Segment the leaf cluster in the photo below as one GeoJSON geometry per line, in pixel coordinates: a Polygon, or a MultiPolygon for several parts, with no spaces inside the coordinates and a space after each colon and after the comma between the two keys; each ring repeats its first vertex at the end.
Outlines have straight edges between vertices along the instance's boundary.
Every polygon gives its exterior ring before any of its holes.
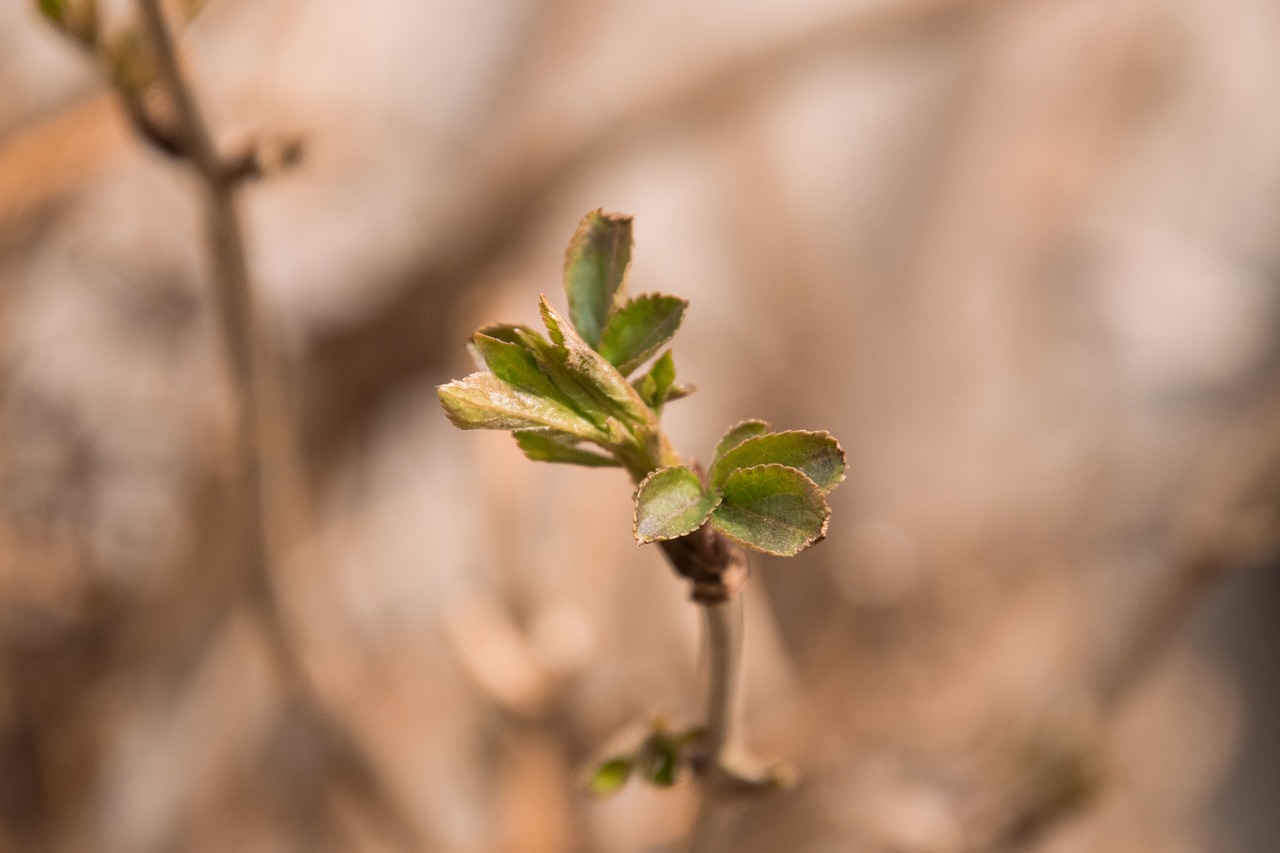
{"type": "Polygon", "coordinates": [[[595,211],[583,218],[566,251],[563,280],[570,313],[566,320],[542,295],[539,308],[546,335],[524,325],[488,325],[474,333],[470,346],[481,370],[437,389],[446,414],[458,428],[510,430],[524,454],[532,460],[626,469],[637,484],[634,535],[642,543],[680,538],[706,525],[740,545],[769,554],[794,555],[825,536],[830,511],[824,497],[845,477],[845,455],[834,438],[825,432],[795,431],[774,432],[762,421],[746,421],[729,429],[718,444],[704,478],[673,451],[659,423],[664,405],[693,391],[677,381],[671,349],[664,349],[679,328],[688,302],[662,293],[627,297],[632,244],[632,218],[595,211]],[[633,376],[649,360],[650,368],[633,376]]]}
{"type": "Polygon", "coordinates": [[[638,728],[630,729],[617,738],[612,748],[605,751],[604,757],[594,762],[583,774],[582,785],[588,792],[597,796],[605,796],[618,792],[633,775],[655,787],[670,787],[692,772],[700,744],[706,732],[701,727],[682,732],[670,732],[662,721],[656,721],[646,729],[638,728]]]}
{"type": "Polygon", "coordinates": [[[824,538],[831,511],[824,497],[842,481],[847,467],[843,451],[837,441],[826,432],[796,431],[772,432],[766,422],[751,419],[730,428],[718,443],[705,479],[687,465],[668,466],[653,472],[640,485],[636,493],[634,533],[641,543],[673,539],[688,534],[705,524],[744,547],[770,554],[790,557],[824,538]]]}
{"type": "Polygon", "coordinates": [[[472,337],[472,350],[483,370],[440,387],[439,395],[448,417],[461,429],[509,429],[526,455],[533,460],[596,466],[623,466],[639,477],[675,458],[658,425],[664,405],[693,391],[677,381],[671,350],[665,350],[639,377],[630,377],[670,341],[682,321],[688,302],[670,295],[648,294],[627,298],[627,279],[632,243],[631,218],[595,212],[586,215],[569,245],[564,266],[564,284],[569,306],[569,318],[562,317],[542,295],[539,308],[546,335],[523,325],[497,324],[482,327],[472,337]]]}

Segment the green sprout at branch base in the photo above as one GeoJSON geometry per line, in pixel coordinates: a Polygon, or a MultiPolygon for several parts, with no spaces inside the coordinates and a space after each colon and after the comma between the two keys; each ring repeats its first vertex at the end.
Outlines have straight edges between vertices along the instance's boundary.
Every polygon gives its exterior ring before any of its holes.
{"type": "Polygon", "coordinates": [[[733,598],[746,574],[745,549],[780,556],[793,556],[824,538],[831,513],[825,497],[843,480],[847,466],[841,445],[825,431],[774,431],[763,421],[749,420],[730,427],[718,443],[706,468],[677,454],[659,422],[665,405],[694,391],[678,380],[669,343],[683,320],[688,302],[666,294],[627,295],[632,247],[632,218],[595,211],[583,219],[568,247],[563,275],[569,316],[564,318],[542,295],[539,307],[546,334],[523,325],[495,324],[476,331],[470,346],[481,370],[437,389],[448,418],[459,428],[509,430],[530,460],[625,469],[636,485],[633,534],[639,544],[658,542],[676,572],[692,583],[694,600],[701,604],[712,640],[710,668],[711,682],[706,725],[678,737],[655,731],[634,752],[610,754],[594,775],[590,787],[600,794],[622,786],[634,766],[659,766],[661,771],[638,774],[656,784],[670,784],[687,766],[710,788],[739,789],[769,786],[771,779],[753,780],[725,765],[740,649],[733,598]]]}

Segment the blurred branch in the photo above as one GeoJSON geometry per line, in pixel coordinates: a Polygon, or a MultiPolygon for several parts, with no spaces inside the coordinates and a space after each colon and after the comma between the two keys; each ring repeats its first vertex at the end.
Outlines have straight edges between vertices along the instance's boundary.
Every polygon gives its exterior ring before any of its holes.
{"type": "Polygon", "coordinates": [[[1027,776],[1019,778],[995,815],[986,815],[973,843],[965,845],[971,852],[1028,850],[1065,821],[1093,803],[1106,783],[1101,766],[1108,732],[1118,712],[1178,640],[1207,594],[1234,571],[1273,562],[1280,553],[1280,388],[1271,387],[1255,409],[1214,441],[1188,491],[1193,497],[1172,520],[1173,558],[1169,571],[1151,591],[1120,649],[1102,663],[1095,687],[1095,708],[1083,716],[1082,727],[1027,776]]]}
{"type": "MultiPolygon", "coordinates": [[[[217,303],[239,411],[235,441],[240,538],[246,547],[245,592],[266,630],[277,667],[286,684],[291,704],[281,724],[280,737],[310,739],[321,763],[302,789],[315,790],[326,781],[339,782],[379,820],[389,839],[406,850],[422,846],[414,824],[400,810],[372,762],[344,723],[327,709],[309,681],[295,642],[296,632],[280,599],[278,571],[285,553],[308,529],[307,493],[302,484],[283,358],[273,342],[256,307],[235,195],[244,180],[262,175],[262,159],[255,151],[226,157],[219,153],[181,65],[178,51],[158,0],[138,0],[139,13],[155,61],[156,83],[171,100],[172,122],[138,123],[139,132],[166,151],[183,157],[200,177],[205,200],[217,303]]],[[[296,160],[296,145],[283,159],[296,160]]]]}
{"type": "Polygon", "coordinates": [[[174,42],[157,0],[138,0],[142,20],[155,53],[159,81],[174,102],[178,149],[201,176],[206,201],[208,234],[214,269],[215,290],[239,411],[236,441],[242,521],[249,548],[248,572],[254,596],[274,646],[278,665],[291,681],[301,678],[297,655],[275,585],[277,568],[287,544],[299,533],[297,519],[285,519],[283,508],[292,505],[297,513],[304,495],[287,463],[293,457],[279,356],[268,342],[255,308],[234,193],[238,184],[231,169],[218,152],[180,66],[174,42]]]}

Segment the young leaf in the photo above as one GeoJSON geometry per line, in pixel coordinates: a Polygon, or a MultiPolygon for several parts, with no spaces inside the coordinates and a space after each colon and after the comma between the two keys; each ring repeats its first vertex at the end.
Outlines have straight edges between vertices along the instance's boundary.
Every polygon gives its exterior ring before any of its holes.
{"type": "Polygon", "coordinates": [[[540,334],[530,327],[520,324],[513,324],[495,323],[484,326],[477,330],[475,334],[483,335],[509,343],[521,345],[528,349],[533,349],[529,346],[527,336],[542,340],[540,334]]]}
{"type": "Polygon", "coordinates": [[[663,406],[670,396],[675,380],[675,367],[671,352],[667,350],[658,358],[647,372],[632,384],[646,404],[657,413],[661,412],[663,406]]]}
{"type": "Polygon", "coordinates": [[[714,451],[711,464],[713,470],[722,456],[748,439],[768,434],[770,428],[769,424],[760,420],[746,420],[733,425],[723,434],[714,451]]]}
{"type": "Polygon", "coordinates": [[[655,471],[643,480],[637,490],[635,501],[634,536],[640,544],[676,538],[692,532],[705,523],[721,500],[718,492],[705,489],[695,472],[684,466],[673,466],[655,471]]]}
{"type": "Polygon", "coordinates": [[[521,325],[500,331],[510,335],[533,356],[540,370],[556,388],[561,398],[569,403],[573,409],[598,428],[604,429],[612,408],[599,395],[588,388],[565,364],[565,353],[563,347],[549,342],[539,334],[521,325]]]}
{"type": "Polygon", "coordinates": [[[518,388],[487,372],[480,372],[438,387],[438,395],[449,419],[460,429],[498,429],[502,430],[553,429],[587,440],[600,438],[601,434],[593,425],[562,403],[518,388]]]}
{"type": "Polygon", "coordinates": [[[674,740],[661,731],[654,731],[645,742],[636,758],[637,768],[645,780],[658,787],[670,787],[676,783],[680,760],[678,746],[674,740]]]}
{"type": "Polygon", "coordinates": [[[572,322],[583,339],[593,348],[599,345],[602,332],[614,307],[625,295],[626,275],[630,260],[632,244],[632,217],[606,214],[598,210],[585,215],[565,252],[564,283],[572,322]]]}
{"type": "Polygon", "coordinates": [[[824,431],[816,432],[798,430],[773,433],[745,438],[735,445],[717,453],[709,471],[708,479],[712,486],[718,487],[724,484],[734,470],[775,463],[800,470],[815,483],[823,494],[829,493],[844,477],[847,466],[844,453],[836,439],[824,431]]]}
{"type": "Polygon", "coordinates": [[[540,307],[542,316],[552,340],[556,342],[563,363],[587,389],[597,394],[601,401],[611,406],[623,422],[634,425],[654,423],[654,416],[636,391],[614,367],[586,343],[570,325],[547,303],[546,296],[541,296],[540,307]]]}
{"type": "Polygon", "coordinates": [[[478,332],[473,337],[473,342],[480,356],[489,370],[500,379],[522,390],[567,404],[554,384],[541,370],[535,356],[520,344],[510,343],[478,332]]]}
{"type": "Polygon", "coordinates": [[[560,435],[516,430],[513,434],[519,447],[530,460],[574,464],[590,467],[616,467],[621,464],[612,457],[578,446],[571,438],[560,435]]]}
{"type": "Polygon", "coordinates": [[[627,756],[617,756],[604,761],[594,768],[586,780],[586,786],[589,792],[597,796],[606,796],[616,792],[626,783],[634,767],[634,758],[627,756]]]}
{"type": "Polygon", "coordinates": [[[696,391],[697,387],[691,384],[686,384],[674,380],[667,394],[665,402],[669,402],[685,398],[696,391]]]}
{"type": "Polygon", "coordinates": [[[647,294],[635,298],[612,313],[608,320],[596,349],[626,377],[674,336],[683,318],[688,302],[677,297],[660,294],[647,294]]]}
{"type": "Polygon", "coordinates": [[[41,12],[51,21],[57,23],[61,23],[66,15],[67,7],[67,0],[39,0],[38,6],[41,12]]]}
{"type": "Polygon", "coordinates": [[[723,483],[723,499],[711,515],[710,523],[717,531],[748,548],[779,556],[792,556],[813,544],[825,535],[830,512],[818,487],[801,471],[779,464],[767,464],[734,470],[723,483]]]}

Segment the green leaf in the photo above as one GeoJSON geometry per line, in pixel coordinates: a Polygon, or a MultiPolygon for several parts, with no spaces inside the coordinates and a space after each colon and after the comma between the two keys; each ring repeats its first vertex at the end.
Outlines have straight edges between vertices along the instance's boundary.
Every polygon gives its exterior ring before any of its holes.
{"type": "Polygon", "coordinates": [[[595,394],[599,400],[609,406],[622,422],[631,426],[651,425],[655,422],[654,415],[636,391],[612,365],[586,343],[571,326],[550,306],[544,294],[540,299],[540,311],[552,341],[556,343],[556,353],[563,363],[587,389],[595,394]]]}
{"type": "Polygon", "coordinates": [[[632,243],[632,217],[610,214],[598,210],[586,215],[580,223],[565,253],[564,284],[569,306],[569,313],[575,327],[584,340],[594,349],[598,344],[607,321],[615,306],[625,295],[627,270],[630,262],[632,243]]]}
{"type": "Polygon", "coordinates": [[[676,538],[692,532],[706,522],[721,500],[718,492],[705,489],[698,477],[691,469],[683,466],[674,466],[654,471],[639,484],[635,499],[634,535],[638,542],[645,543],[676,538]]]}
{"type": "MultiPolygon", "coordinates": [[[[746,438],[725,450],[717,452],[708,474],[709,481],[714,488],[723,485],[734,470],[774,463],[798,469],[817,485],[823,494],[828,493],[843,480],[847,466],[844,453],[837,440],[825,431],[800,431],[796,430],[765,434],[746,438]]],[[[732,435],[732,429],[721,442],[722,446],[732,435]]]]}
{"type": "Polygon", "coordinates": [[[662,294],[646,294],[629,301],[610,315],[596,349],[625,376],[632,372],[672,338],[678,329],[688,304],[686,300],[662,294]]]}
{"type": "Polygon", "coordinates": [[[629,756],[617,756],[606,760],[593,769],[586,781],[586,786],[589,792],[598,796],[606,796],[616,792],[625,784],[633,770],[635,759],[629,756]]]}
{"type": "Polygon", "coordinates": [[[535,359],[540,370],[557,390],[561,398],[569,403],[574,410],[601,430],[605,430],[612,408],[599,395],[588,388],[565,364],[566,356],[563,346],[550,343],[543,336],[524,326],[497,327],[482,328],[481,333],[491,330],[507,336],[524,347],[535,359]]]}
{"type": "Polygon", "coordinates": [[[655,731],[645,742],[636,758],[639,772],[645,780],[658,787],[670,787],[676,783],[680,762],[680,752],[678,746],[671,738],[661,731],[655,731]]]}
{"type": "Polygon", "coordinates": [[[64,19],[67,9],[67,4],[66,0],[39,0],[38,6],[42,14],[51,21],[57,23],[61,23],[64,19]]]}
{"type": "Polygon", "coordinates": [[[449,419],[460,429],[495,429],[506,430],[553,429],[587,440],[600,438],[601,434],[591,423],[562,403],[518,388],[487,372],[479,372],[438,387],[438,395],[449,419]]]}
{"type": "Polygon", "coordinates": [[[496,377],[520,389],[567,404],[552,381],[543,373],[535,356],[520,344],[511,343],[477,332],[473,337],[473,342],[483,362],[496,377]]]}
{"type": "Polygon", "coordinates": [[[717,445],[712,456],[711,467],[715,468],[717,463],[724,454],[741,444],[745,440],[767,434],[770,428],[769,423],[759,420],[745,420],[730,427],[723,435],[717,445]]]}
{"type": "Polygon", "coordinates": [[[696,391],[697,387],[691,384],[686,384],[676,381],[671,386],[667,394],[665,402],[669,402],[685,398],[696,391]]]}
{"type": "Polygon", "coordinates": [[[671,351],[667,350],[655,361],[650,370],[632,384],[646,404],[657,413],[661,412],[663,406],[670,396],[675,380],[675,367],[671,351]]]}
{"type": "Polygon", "coordinates": [[[825,536],[830,510],[817,486],[802,471],[779,464],[768,464],[734,470],[725,481],[722,489],[723,499],[711,515],[710,523],[715,530],[746,547],[769,554],[791,557],[825,536]]]}
{"type": "Polygon", "coordinates": [[[590,467],[617,467],[621,464],[612,457],[581,447],[570,437],[554,434],[523,431],[517,431],[513,433],[517,443],[526,456],[533,461],[541,461],[574,464],[590,467]]]}
{"type": "Polygon", "coordinates": [[[528,339],[529,335],[538,340],[542,340],[545,346],[545,341],[538,332],[527,326],[520,324],[512,324],[496,323],[484,326],[477,330],[475,334],[482,335],[509,343],[521,345],[528,349],[532,349],[529,345],[528,339]]]}

